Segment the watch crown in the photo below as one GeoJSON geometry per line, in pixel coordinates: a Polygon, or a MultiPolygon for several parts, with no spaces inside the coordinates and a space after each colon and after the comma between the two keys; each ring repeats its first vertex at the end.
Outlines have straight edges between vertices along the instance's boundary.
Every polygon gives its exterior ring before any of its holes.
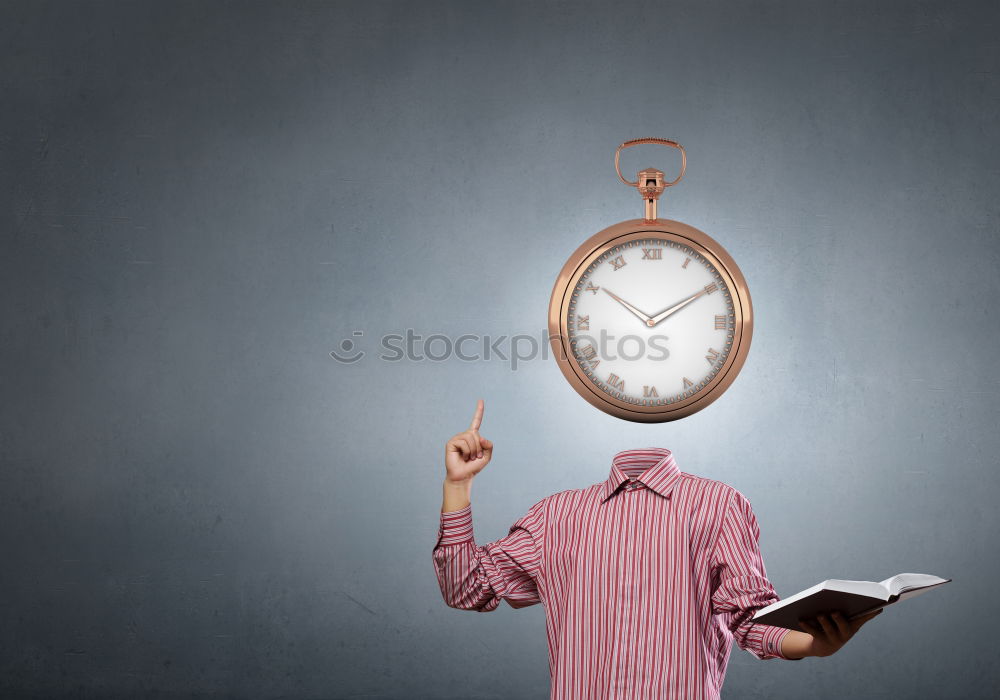
{"type": "Polygon", "coordinates": [[[648,168],[638,172],[638,187],[644,198],[657,198],[661,195],[665,188],[663,171],[653,168],[648,168]]]}
{"type": "Polygon", "coordinates": [[[666,188],[663,171],[653,168],[648,168],[639,172],[636,184],[638,190],[645,201],[645,223],[653,223],[657,218],[657,200],[666,188]]]}

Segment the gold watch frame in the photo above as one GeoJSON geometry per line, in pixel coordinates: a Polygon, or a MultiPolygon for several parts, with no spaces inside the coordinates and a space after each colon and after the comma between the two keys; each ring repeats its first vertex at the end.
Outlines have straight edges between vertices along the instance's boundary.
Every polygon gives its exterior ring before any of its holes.
{"type": "Polygon", "coordinates": [[[706,233],[681,222],[656,218],[652,220],[636,219],[624,221],[608,227],[588,238],[569,258],[558,275],[551,295],[548,318],[549,338],[556,362],[573,389],[592,405],[613,416],[634,422],[655,423],[670,421],[688,416],[708,406],[728,389],[744,365],[752,337],[753,315],[751,298],[744,276],[733,259],[721,245],[706,233]],[[578,365],[571,349],[566,321],[566,312],[578,279],[593,261],[615,245],[653,236],[670,239],[688,246],[702,254],[716,267],[732,294],[734,311],[732,348],[720,370],[696,393],[677,402],[665,405],[645,406],[615,398],[594,385],[578,365]]]}

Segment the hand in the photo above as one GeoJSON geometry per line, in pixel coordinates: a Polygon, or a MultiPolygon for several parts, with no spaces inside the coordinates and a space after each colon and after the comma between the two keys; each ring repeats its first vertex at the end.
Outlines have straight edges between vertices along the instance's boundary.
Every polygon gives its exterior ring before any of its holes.
{"type": "Polygon", "coordinates": [[[603,288],[604,291],[635,315],[647,325],[651,327],[653,324],[653,320],[635,307],[608,290],[607,288],[603,288]]]}
{"type": "Polygon", "coordinates": [[[832,655],[851,639],[861,626],[881,613],[881,609],[849,621],[841,612],[837,611],[831,614],[822,614],[811,620],[799,619],[800,628],[811,636],[812,640],[808,645],[807,655],[820,657],[832,655]]]}
{"type": "Polygon", "coordinates": [[[654,326],[692,302],[709,291],[705,288],[658,314],[649,319],[648,324],[650,327],[654,326]]]}
{"type": "Polygon", "coordinates": [[[473,477],[487,465],[492,457],[493,443],[479,434],[479,428],[481,424],[484,411],[484,403],[481,398],[477,403],[477,408],[469,429],[454,436],[446,442],[445,457],[445,464],[447,473],[446,480],[458,483],[467,481],[473,477]]]}

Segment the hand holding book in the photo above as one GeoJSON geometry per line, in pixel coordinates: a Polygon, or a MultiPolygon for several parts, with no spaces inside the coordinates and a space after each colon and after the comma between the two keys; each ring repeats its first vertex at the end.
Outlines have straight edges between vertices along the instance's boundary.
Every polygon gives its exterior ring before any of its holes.
{"type": "Polygon", "coordinates": [[[799,659],[808,656],[827,656],[836,652],[868,621],[881,613],[886,606],[921,594],[952,580],[929,575],[905,573],[877,582],[830,579],[757,611],[753,618],[755,622],[790,629],[782,640],[782,654],[791,659],[799,659]]]}
{"type": "Polygon", "coordinates": [[[836,652],[850,640],[863,624],[882,613],[882,608],[850,620],[842,613],[838,611],[831,614],[821,614],[810,620],[804,618],[798,622],[805,634],[792,630],[782,641],[782,653],[789,658],[795,659],[810,656],[822,657],[831,655],[836,652]]]}

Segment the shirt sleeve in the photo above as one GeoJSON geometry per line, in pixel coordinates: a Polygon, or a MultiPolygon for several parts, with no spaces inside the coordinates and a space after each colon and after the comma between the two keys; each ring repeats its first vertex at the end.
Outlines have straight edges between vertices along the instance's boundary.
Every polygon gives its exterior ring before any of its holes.
{"type": "Polygon", "coordinates": [[[727,629],[731,632],[739,647],[760,659],[780,658],[795,661],[781,653],[781,641],[790,630],[780,627],[751,622],[753,615],[757,610],[780,600],[767,575],[759,548],[759,527],[749,501],[735,490],[729,501],[713,554],[713,589],[712,602],[713,612],[719,616],[727,629]]]}
{"type": "Polygon", "coordinates": [[[436,575],[444,601],[449,607],[482,612],[492,611],[505,599],[512,608],[521,608],[541,602],[538,585],[540,576],[545,525],[545,498],[532,506],[525,515],[514,522],[506,536],[496,541],[482,545],[475,544],[472,524],[471,503],[460,510],[441,513],[437,541],[432,553],[436,575]]]}

